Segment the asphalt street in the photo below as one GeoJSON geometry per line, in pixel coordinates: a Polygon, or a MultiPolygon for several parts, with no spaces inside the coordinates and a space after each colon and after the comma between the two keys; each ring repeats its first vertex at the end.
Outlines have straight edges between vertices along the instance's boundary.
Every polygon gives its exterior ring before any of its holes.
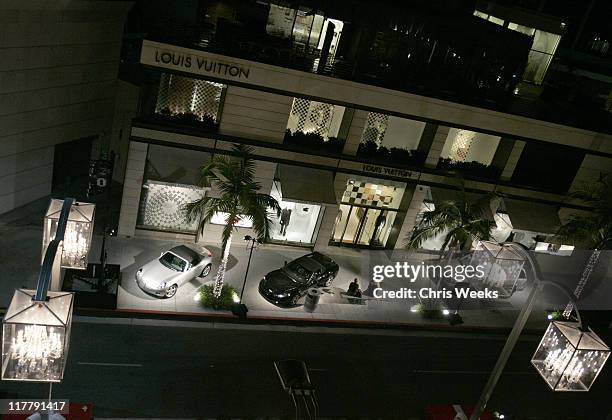
{"type": "MultiPolygon", "coordinates": [[[[336,330],[332,332],[296,327],[276,327],[222,326],[209,323],[181,323],[140,320],[128,325],[81,322],[73,323],[69,361],[63,383],[54,385],[53,397],[93,403],[95,417],[143,418],[148,417],[198,418],[293,417],[293,406],[288,395],[283,392],[273,364],[274,360],[297,359],[307,362],[313,383],[317,390],[322,417],[359,416],[363,418],[420,418],[427,404],[474,403],[503,344],[502,336],[490,335],[425,333],[386,335],[377,330],[364,335],[357,330],[336,330]]],[[[518,344],[489,405],[490,408],[505,414],[507,418],[552,419],[606,419],[611,411],[612,371],[608,365],[589,393],[552,393],[531,366],[529,360],[538,342],[539,336],[527,336],[518,344]]],[[[48,392],[47,384],[1,382],[2,397],[45,398],[48,392]]]]}

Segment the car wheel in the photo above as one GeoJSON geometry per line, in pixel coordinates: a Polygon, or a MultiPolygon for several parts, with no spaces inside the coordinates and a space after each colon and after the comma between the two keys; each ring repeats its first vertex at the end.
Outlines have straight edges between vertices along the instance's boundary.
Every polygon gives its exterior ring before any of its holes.
{"type": "Polygon", "coordinates": [[[300,296],[301,295],[297,294],[292,298],[291,302],[292,306],[297,306],[298,304],[299,298],[300,300],[300,296]]]}
{"type": "Polygon", "coordinates": [[[324,287],[330,287],[334,279],[334,277],[333,276],[329,276],[324,283],[324,287]]]}
{"type": "Polygon", "coordinates": [[[170,298],[174,297],[177,291],[178,287],[176,284],[172,284],[167,290],[165,296],[166,298],[170,298]]]}
{"type": "Polygon", "coordinates": [[[205,266],[201,273],[199,277],[204,277],[208,276],[211,270],[211,264],[207,264],[209,265],[205,266]]]}

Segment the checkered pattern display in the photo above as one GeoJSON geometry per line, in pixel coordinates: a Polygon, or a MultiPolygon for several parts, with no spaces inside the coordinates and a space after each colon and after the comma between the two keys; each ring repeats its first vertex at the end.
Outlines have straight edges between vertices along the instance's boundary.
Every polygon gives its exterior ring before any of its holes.
{"type": "Polygon", "coordinates": [[[389,115],[379,113],[370,112],[368,115],[362,136],[361,141],[364,142],[372,141],[377,143],[377,145],[380,145],[383,139],[388,125],[389,115]]]}
{"type": "Polygon", "coordinates": [[[455,138],[452,144],[449,156],[451,160],[458,162],[462,162],[466,161],[470,149],[473,143],[476,133],[468,130],[458,130],[455,138]]]}
{"type": "Polygon", "coordinates": [[[300,98],[295,98],[292,105],[291,114],[297,117],[297,125],[294,131],[300,131],[306,133],[315,133],[325,138],[329,137],[329,132],[334,109],[334,105],[320,102],[312,101],[300,98]]]}
{"type": "Polygon", "coordinates": [[[144,200],[141,206],[141,224],[147,227],[151,227],[164,230],[195,231],[197,227],[197,222],[191,223],[187,223],[184,210],[184,205],[199,199],[204,195],[204,190],[199,188],[187,185],[159,183],[148,181],[146,185],[144,200]]]}
{"type": "Polygon", "coordinates": [[[159,89],[155,113],[166,113],[169,111],[172,115],[188,113],[194,114],[200,117],[208,116],[212,118],[217,122],[222,93],[225,85],[208,81],[167,74],[163,74],[160,81],[159,89]]]}
{"type": "Polygon", "coordinates": [[[386,207],[390,206],[393,200],[397,187],[381,185],[357,181],[352,182],[354,183],[349,182],[343,195],[342,202],[351,204],[364,205],[379,207],[386,207]]]}

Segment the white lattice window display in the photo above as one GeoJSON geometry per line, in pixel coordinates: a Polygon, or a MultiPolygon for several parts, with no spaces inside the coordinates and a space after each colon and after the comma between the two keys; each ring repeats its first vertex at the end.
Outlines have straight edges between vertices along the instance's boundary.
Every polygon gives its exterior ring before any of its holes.
{"type": "Polygon", "coordinates": [[[295,98],[293,102],[289,123],[287,128],[293,132],[314,133],[319,135],[324,138],[328,138],[334,110],[334,105],[300,98],[295,98]]]}
{"type": "Polygon", "coordinates": [[[380,146],[386,132],[388,124],[389,119],[389,115],[379,113],[370,112],[368,115],[362,136],[361,141],[364,143],[370,141],[374,142],[380,146]]]}
{"type": "Polygon", "coordinates": [[[184,206],[189,203],[198,200],[204,196],[206,189],[201,188],[190,185],[167,183],[163,182],[147,181],[143,186],[145,190],[141,207],[141,225],[162,230],[185,231],[192,232],[197,229],[197,220],[191,223],[187,223],[184,206]]]}
{"type": "Polygon", "coordinates": [[[472,147],[476,134],[477,133],[467,130],[463,130],[458,130],[450,150],[449,157],[452,161],[459,162],[465,162],[468,156],[471,147],[472,147]]]}
{"type": "Polygon", "coordinates": [[[193,114],[202,119],[206,117],[212,118],[216,122],[218,122],[218,116],[223,90],[226,85],[223,84],[180,76],[167,74],[163,74],[160,83],[155,111],[156,113],[173,115],[186,114],[193,114]]]}

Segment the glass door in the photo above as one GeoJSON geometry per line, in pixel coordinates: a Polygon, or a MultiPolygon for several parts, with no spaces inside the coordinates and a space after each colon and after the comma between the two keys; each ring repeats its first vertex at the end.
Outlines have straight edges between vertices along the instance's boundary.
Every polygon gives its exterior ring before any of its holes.
{"type": "Polygon", "coordinates": [[[347,205],[340,205],[340,210],[337,217],[333,235],[333,242],[350,245],[373,247],[384,247],[391,231],[397,212],[385,210],[377,208],[371,208],[347,205]]]}

